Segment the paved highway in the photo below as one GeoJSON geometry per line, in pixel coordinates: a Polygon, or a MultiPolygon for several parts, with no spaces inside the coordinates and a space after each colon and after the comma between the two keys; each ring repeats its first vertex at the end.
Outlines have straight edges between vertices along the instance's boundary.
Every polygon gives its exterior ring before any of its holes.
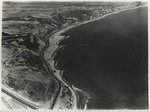
{"type": "Polygon", "coordinates": [[[20,102],[24,104],[32,109],[39,109],[38,106],[34,105],[36,104],[31,103],[28,101],[14,94],[9,91],[6,91],[8,90],[3,87],[2,88],[2,92],[6,94],[20,102]]]}

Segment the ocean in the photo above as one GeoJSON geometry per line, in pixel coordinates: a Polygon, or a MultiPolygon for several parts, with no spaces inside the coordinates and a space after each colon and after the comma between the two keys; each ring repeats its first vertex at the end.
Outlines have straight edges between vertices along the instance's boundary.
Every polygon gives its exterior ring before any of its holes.
{"type": "Polygon", "coordinates": [[[54,59],[58,62],[56,67],[63,71],[63,77],[70,83],[76,87],[88,93],[91,97],[87,105],[87,109],[147,109],[148,107],[148,7],[143,7],[135,9],[121,12],[117,14],[113,14],[101,19],[78,26],[73,28],[62,34],[62,35],[71,37],[65,39],[58,44],[64,46],[62,50],[58,50],[56,55],[54,59]]]}

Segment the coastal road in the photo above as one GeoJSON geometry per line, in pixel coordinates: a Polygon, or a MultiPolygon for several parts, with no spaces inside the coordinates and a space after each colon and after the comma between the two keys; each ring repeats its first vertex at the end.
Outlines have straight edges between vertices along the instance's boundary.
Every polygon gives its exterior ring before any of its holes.
{"type": "Polygon", "coordinates": [[[58,98],[59,93],[60,95],[61,87],[61,81],[55,76],[57,75],[54,75],[52,68],[51,70],[48,63],[45,59],[44,57],[44,53],[46,50],[50,45],[49,41],[49,37],[51,37],[54,33],[58,32],[56,31],[52,33],[51,33],[44,38],[46,38],[45,41],[45,45],[42,49],[40,53],[40,56],[43,61],[45,64],[47,68],[48,73],[58,82],[58,90],[52,103],[51,108],[52,109],[53,109],[58,98]]]}
{"type": "Polygon", "coordinates": [[[50,34],[45,37],[45,45],[41,51],[40,54],[41,59],[42,59],[46,66],[48,72],[58,83],[58,91],[57,91],[54,99],[51,106],[51,109],[53,109],[56,104],[56,101],[60,101],[59,100],[61,96],[61,92],[63,89],[62,85],[63,86],[67,86],[71,92],[74,99],[73,105],[73,107],[74,105],[76,110],[78,106],[79,106],[77,100],[78,102],[78,96],[76,92],[70,83],[68,83],[65,79],[61,77],[57,77],[57,76],[54,72],[55,69],[51,69],[51,67],[50,67],[48,62],[47,61],[44,56],[44,53],[50,46],[51,48],[50,44],[50,40],[49,42],[50,37],[54,36],[54,34],[57,34],[55,33],[60,31],[58,30],[50,34]]]}
{"type": "MultiPolygon", "coordinates": [[[[57,96],[60,96],[58,97],[56,97],[53,104],[58,104],[60,103],[58,102],[63,100],[60,97],[62,96],[59,94],[63,94],[61,92],[63,90],[63,86],[66,86],[71,92],[72,98],[74,98],[74,100],[72,104],[73,105],[73,109],[77,109],[81,107],[80,106],[78,103],[79,103],[79,99],[78,95],[76,91],[71,84],[64,79],[61,75],[62,74],[58,74],[60,73],[59,70],[55,69],[55,66],[54,68],[53,66],[51,70],[49,65],[53,65],[54,66],[54,64],[50,64],[47,60],[48,58],[45,60],[44,55],[45,55],[44,52],[42,52],[43,51],[47,51],[46,50],[49,52],[50,50],[50,53],[45,54],[48,56],[46,57],[50,57],[49,56],[53,58],[53,55],[56,50],[57,52],[57,48],[58,48],[60,47],[56,45],[59,43],[60,39],[61,40],[66,37],[62,36],[61,37],[61,33],[62,33],[75,26],[77,25],[75,24],[71,26],[63,29],[62,30],[58,30],[51,34],[50,34],[46,37],[45,46],[43,49],[41,52],[41,56],[44,60],[46,63],[48,68],[52,74],[55,78],[61,85],[58,90],[60,91],[58,94],[57,92],[57,96]],[[54,73],[52,72],[55,71],[54,73]],[[60,98],[61,100],[59,100],[60,98]],[[56,102],[57,100],[57,103],[56,102]]],[[[63,103],[66,102],[65,100],[63,103]]],[[[59,107],[57,105],[55,106],[59,107]]],[[[53,105],[51,106],[54,107],[53,105]]],[[[62,107],[64,107],[63,105],[62,107]]]]}

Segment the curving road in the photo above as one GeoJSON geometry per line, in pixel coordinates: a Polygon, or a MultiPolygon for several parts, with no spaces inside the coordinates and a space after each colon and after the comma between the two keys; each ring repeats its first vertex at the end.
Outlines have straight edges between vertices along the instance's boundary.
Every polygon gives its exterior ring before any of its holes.
{"type": "Polygon", "coordinates": [[[62,76],[60,80],[53,72],[55,70],[51,69],[50,68],[49,63],[48,63],[46,59],[45,61],[44,54],[44,53],[50,46],[49,38],[54,34],[60,30],[56,30],[58,31],[54,31],[54,32],[50,34],[45,37],[45,45],[41,51],[40,54],[41,59],[42,59],[46,66],[49,74],[58,82],[58,90],[52,103],[51,108],[52,109],[53,109],[55,105],[57,100],[59,99],[59,95],[61,92],[62,86],[65,85],[71,88],[69,88],[74,94],[75,97],[76,95],[76,102],[75,105],[76,103],[78,109],[79,105],[78,99],[79,101],[78,97],[79,98],[76,92],[70,83],[68,83],[62,76]]]}
{"type": "Polygon", "coordinates": [[[40,53],[40,56],[43,61],[45,64],[47,68],[48,73],[58,82],[58,90],[53,101],[50,109],[53,109],[58,98],[59,93],[60,95],[61,87],[61,82],[54,74],[52,68],[51,70],[47,61],[46,61],[44,57],[44,53],[46,50],[50,45],[49,41],[49,37],[51,37],[54,33],[58,32],[56,31],[46,36],[45,42],[45,46],[43,48],[40,53]]]}

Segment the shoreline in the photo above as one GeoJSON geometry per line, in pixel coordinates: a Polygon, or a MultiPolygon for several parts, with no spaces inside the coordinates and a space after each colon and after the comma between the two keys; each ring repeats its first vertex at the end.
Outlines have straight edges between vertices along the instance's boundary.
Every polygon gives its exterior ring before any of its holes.
{"type": "MultiPolygon", "coordinates": [[[[143,7],[146,7],[148,5],[145,5],[141,6],[135,7],[128,9],[122,9],[115,12],[112,12],[104,15],[100,17],[89,20],[81,22],[80,22],[76,24],[71,25],[57,32],[53,35],[51,36],[53,36],[57,33],[61,32],[60,35],[61,37],[62,35],[62,34],[73,28],[77,27],[81,25],[83,25],[87,23],[89,23],[95,21],[100,20],[108,16],[120,13],[120,12],[132,10],[143,7]]],[[[65,37],[66,37],[66,36],[65,35],[65,37]]]]}
{"type": "MultiPolygon", "coordinates": [[[[74,92],[73,96],[76,100],[75,99],[74,105],[77,104],[78,104],[78,99],[79,99],[78,97],[76,88],[67,81],[62,76],[63,71],[56,69],[55,65],[57,61],[54,60],[54,57],[56,53],[57,55],[57,51],[61,48],[59,47],[64,47],[58,44],[60,43],[60,42],[69,37],[70,36],[63,36],[62,34],[75,27],[86,24],[87,23],[88,23],[98,20],[102,19],[110,15],[116,14],[121,12],[135,9],[142,7],[146,7],[148,5],[144,5],[144,6],[133,7],[128,9],[122,9],[115,12],[113,12],[109,13],[97,18],[86,21],[79,23],[74,24],[63,29],[53,34],[52,37],[49,38],[49,43],[51,44],[49,48],[46,49],[45,57],[49,64],[52,69],[56,71],[55,74],[58,79],[62,81],[62,83],[66,84],[72,92],[73,94],[74,92]],[[46,58],[49,57],[48,59],[46,58]]],[[[86,103],[85,104],[86,106],[86,103]]]]}

